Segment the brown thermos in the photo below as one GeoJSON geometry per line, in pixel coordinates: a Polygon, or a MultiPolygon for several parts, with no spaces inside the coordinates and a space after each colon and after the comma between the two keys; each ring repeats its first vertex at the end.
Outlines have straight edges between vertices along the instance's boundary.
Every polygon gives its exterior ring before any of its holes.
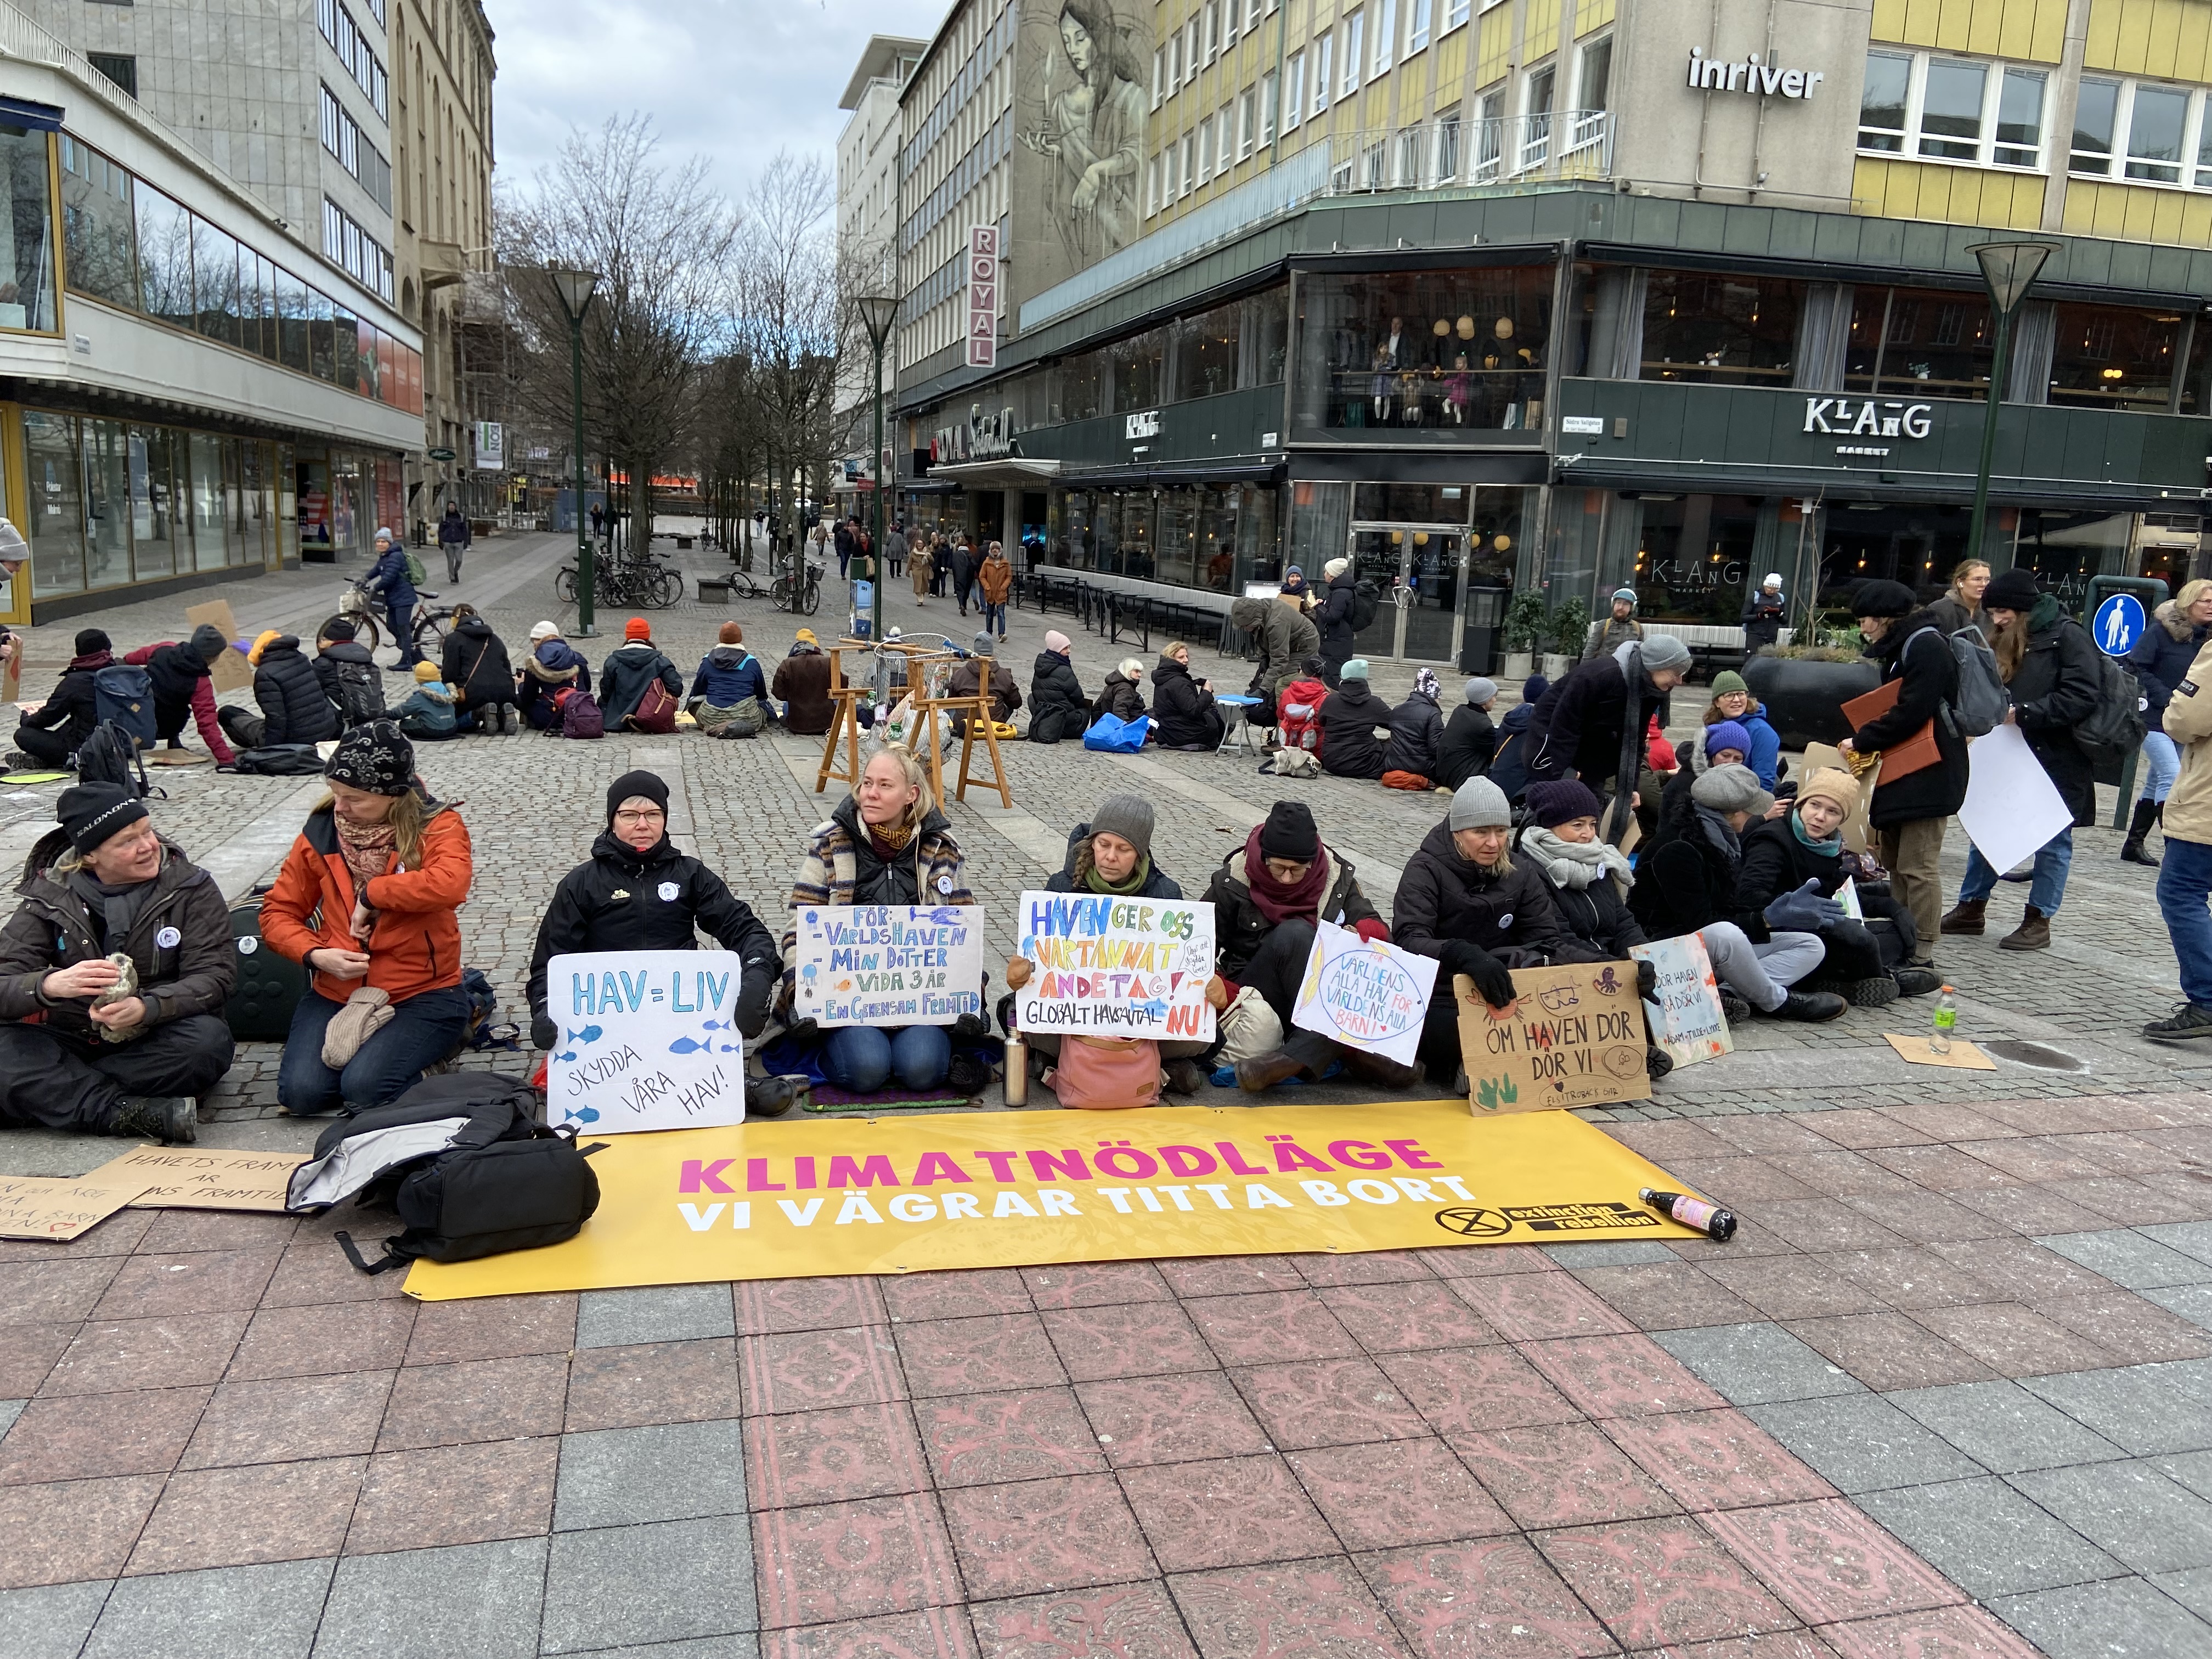
{"type": "Polygon", "coordinates": [[[1009,1031],[1004,1048],[1004,1103],[1010,1108],[1025,1107],[1027,1103],[1029,1059],[1029,1046],[1018,1030],[1009,1031]]]}

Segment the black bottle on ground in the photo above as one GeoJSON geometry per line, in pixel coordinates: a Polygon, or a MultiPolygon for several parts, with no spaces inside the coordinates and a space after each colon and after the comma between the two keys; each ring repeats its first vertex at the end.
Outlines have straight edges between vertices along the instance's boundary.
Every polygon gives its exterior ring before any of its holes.
{"type": "Polygon", "coordinates": [[[1703,1232],[1718,1242],[1727,1242],[1736,1231],[1737,1219],[1730,1212],[1690,1195],[1644,1188],[1638,1192],[1641,1201],[1680,1224],[1703,1232]]]}

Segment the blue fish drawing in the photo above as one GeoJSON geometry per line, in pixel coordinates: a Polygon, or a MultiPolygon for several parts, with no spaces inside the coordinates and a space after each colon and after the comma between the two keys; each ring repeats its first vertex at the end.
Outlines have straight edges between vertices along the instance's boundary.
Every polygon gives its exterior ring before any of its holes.
{"type": "Polygon", "coordinates": [[[709,1021],[702,1022],[702,1030],[709,1031],[718,1030],[727,1030],[732,1029],[732,1022],[726,1021],[709,1021]]]}
{"type": "Polygon", "coordinates": [[[1164,1000],[1155,999],[1135,1005],[1137,1011],[1154,1019],[1164,1018],[1169,1006],[1164,1000]]]}
{"type": "Polygon", "coordinates": [[[678,1038],[669,1045],[669,1052],[683,1054],[710,1051],[712,1045],[687,1036],[678,1038]]]}
{"type": "Polygon", "coordinates": [[[577,1057],[576,1053],[573,1050],[566,1053],[559,1054],[555,1056],[556,1060],[563,1063],[573,1062],[577,1057]]]}
{"type": "Polygon", "coordinates": [[[720,1046],[721,1053],[737,1053],[742,1051],[742,1045],[726,1043],[720,1046]]]}
{"type": "Polygon", "coordinates": [[[572,1031],[568,1033],[568,1040],[588,1044],[597,1041],[604,1035],[603,1029],[595,1024],[586,1027],[580,1032],[572,1031]]]}
{"type": "Polygon", "coordinates": [[[929,921],[940,925],[957,925],[964,920],[963,910],[956,907],[937,907],[930,914],[929,921]]]}
{"type": "Polygon", "coordinates": [[[570,1109],[567,1112],[565,1121],[589,1123],[598,1121],[600,1115],[595,1109],[585,1107],[570,1109]]]}

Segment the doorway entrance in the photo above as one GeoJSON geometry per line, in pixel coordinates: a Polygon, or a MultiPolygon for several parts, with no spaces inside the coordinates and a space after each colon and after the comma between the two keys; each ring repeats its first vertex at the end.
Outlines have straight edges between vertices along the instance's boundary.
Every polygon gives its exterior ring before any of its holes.
{"type": "Polygon", "coordinates": [[[1433,663],[1450,662],[1456,656],[1461,621],[1460,599],[1467,578],[1468,532],[1465,525],[1354,523],[1351,527],[1350,550],[1354,580],[1372,581],[1382,598],[1371,623],[1354,636],[1359,653],[1367,657],[1433,663]]]}

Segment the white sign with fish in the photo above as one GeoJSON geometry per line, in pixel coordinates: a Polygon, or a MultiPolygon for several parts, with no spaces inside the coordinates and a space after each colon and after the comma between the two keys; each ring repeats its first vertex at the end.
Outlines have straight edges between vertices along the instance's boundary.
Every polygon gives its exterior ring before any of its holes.
{"type": "Polygon", "coordinates": [[[796,913],[795,1007],[799,1015],[827,1028],[854,1026],[951,1025],[963,1014],[982,1012],[983,910],[978,906],[802,907],[796,913]]]}
{"type": "Polygon", "coordinates": [[[670,950],[556,955],[548,966],[547,1001],[561,1036],[547,1062],[548,1122],[593,1134],[736,1125],[744,1121],[744,1056],[732,1015],[742,975],[742,960],[732,952],[670,950]]]}

